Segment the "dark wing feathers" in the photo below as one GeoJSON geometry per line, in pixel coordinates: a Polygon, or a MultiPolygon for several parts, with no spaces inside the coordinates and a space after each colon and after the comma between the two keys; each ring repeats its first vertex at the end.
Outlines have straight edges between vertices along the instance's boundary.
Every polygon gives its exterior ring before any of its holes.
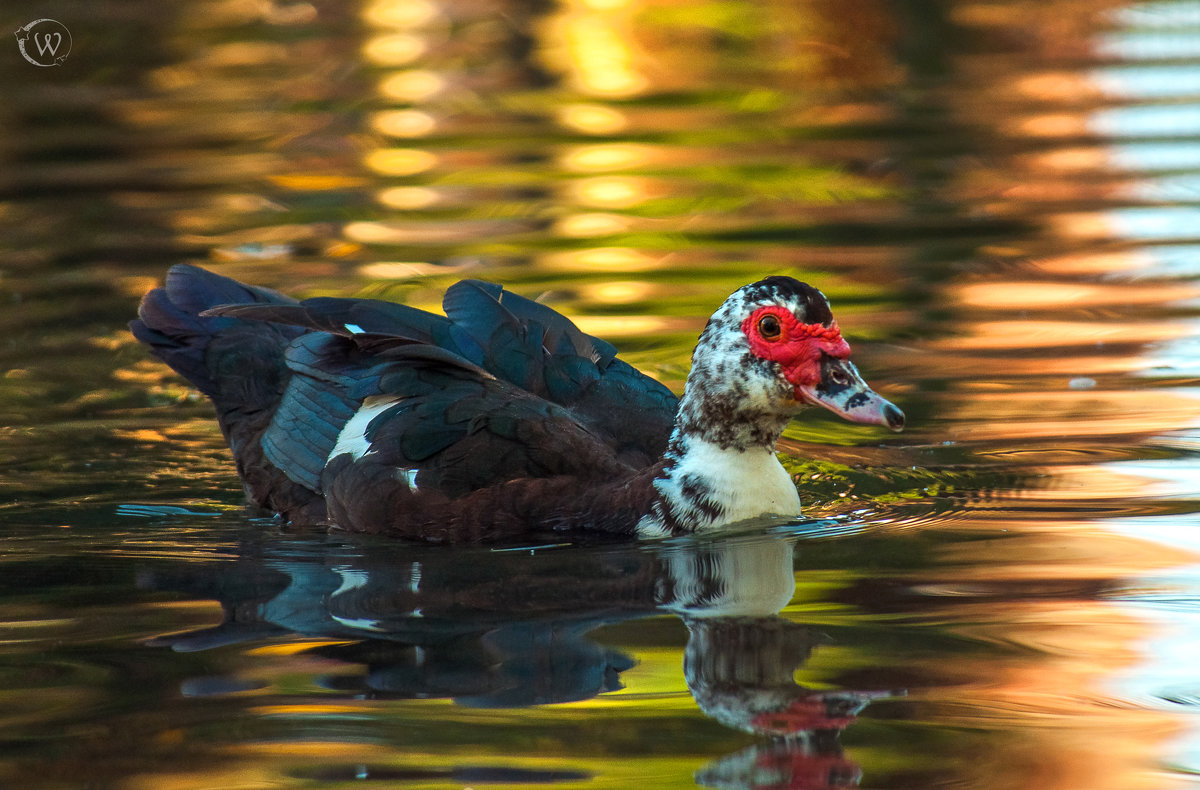
{"type": "MultiPolygon", "coordinates": [[[[139,308],[139,317],[130,322],[130,330],[138,340],[148,345],[153,353],[215,401],[222,398],[223,382],[219,372],[210,365],[209,344],[223,334],[235,333],[245,325],[235,319],[203,316],[205,310],[227,302],[279,304],[295,303],[292,299],[269,289],[246,285],[194,266],[180,264],[169,270],[164,286],[146,294],[139,308]]],[[[251,335],[263,336],[262,326],[255,324],[246,335],[247,341],[259,351],[263,346],[278,347],[280,340],[296,336],[299,331],[285,327],[278,327],[256,342],[251,335]]]]}
{"type": "Polygon", "coordinates": [[[368,430],[374,462],[407,469],[420,469],[416,484],[421,488],[432,488],[454,497],[517,478],[569,475],[587,479],[608,479],[634,471],[617,459],[606,443],[583,427],[566,410],[493,378],[473,379],[452,370],[410,367],[382,379],[403,392],[406,399],[375,417],[368,430]]]}
{"type": "Polygon", "coordinates": [[[496,329],[505,327],[514,332],[520,332],[521,323],[514,314],[502,306],[501,297],[504,292],[501,285],[470,279],[458,282],[448,288],[443,298],[443,308],[449,320],[462,327],[472,336],[478,339],[488,336],[496,329]]]}
{"type": "Polygon", "coordinates": [[[474,376],[493,378],[492,373],[477,365],[455,352],[445,348],[429,345],[396,344],[379,351],[376,355],[381,358],[398,362],[406,361],[415,362],[419,361],[432,365],[455,367],[474,376]]]}
{"type": "MultiPolygon", "coordinates": [[[[616,355],[616,348],[607,342],[583,333],[567,318],[551,308],[503,289],[497,285],[474,280],[465,280],[448,289],[442,304],[447,316],[457,323],[470,325],[472,318],[482,312],[481,308],[489,300],[503,310],[505,324],[521,327],[537,327],[536,331],[530,329],[529,334],[541,344],[548,353],[555,355],[570,354],[586,358],[603,367],[616,355]]],[[[490,333],[495,325],[477,321],[483,329],[476,337],[490,333]]]]}
{"type": "Polygon", "coordinates": [[[549,307],[504,290],[500,285],[467,279],[447,289],[443,304],[447,316],[438,316],[400,304],[364,299],[316,298],[286,305],[230,305],[207,310],[209,314],[291,324],[347,337],[364,353],[414,361],[419,357],[469,369],[483,370],[523,390],[567,408],[577,420],[608,441],[633,464],[646,465],[663,453],[678,402],[670,390],[617,359],[614,346],[579,330],[571,321],[549,307]]]}
{"type": "Polygon", "coordinates": [[[154,289],[143,298],[137,319],[130,323],[131,332],[157,356],[213,400],[220,426],[228,441],[248,496],[259,504],[309,520],[317,519],[325,506],[313,490],[286,477],[281,467],[267,461],[261,439],[293,377],[285,364],[283,350],[305,330],[297,327],[248,321],[232,317],[203,315],[207,309],[229,302],[271,305],[292,305],[296,301],[268,289],[249,286],[191,265],[172,266],[163,288],[154,289]]]}
{"type": "Polygon", "coordinates": [[[500,378],[568,409],[578,421],[606,440],[621,456],[636,466],[649,465],[663,453],[679,401],[669,389],[617,359],[615,346],[581,331],[570,320],[546,306],[504,290],[497,285],[467,279],[448,289],[443,305],[449,319],[468,330],[484,350],[482,366],[500,378]]]}
{"type": "Polygon", "coordinates": [[[323,322],[317,320],[304,305],[298,303],[278,304],[239,303],[211,306],[198,314],[203,318],[216,318],[239,319],[249,321],[283,324],[323,331],[329,331],[323,322]]]}
{"type": "Polygon", "coordinates": [[[315,491],[321,491],[320,478],[328,457],[335,445],[341,429],[356,411],[357,405],[346,398],[344,389],[329,382],[305,376],[294,376],[261,439],[264,455],[291,480],[315,491]]]}
{"type": "Polygon", "coordinates": [[[444,296],[443,305],[448,320],[466,333],[482,351],[482,364],[500,378],[535,394],[541,394],[540,376],[543,353],[540,333],[533,331],[501,303],[501,296],[504,292],[500,286],[475,280],[464,280],[450,287],[444,296]]]}
{"type": "Polygon", "coordinates": [[[236,280],[213,273],[199,267],[183,264],[170,268],[165,281],[165,289],[171,300],[178,308],[193,314],[198,314],[207,309],[221,304],[248,303],[294,304],[295,299],[268,288],[244,284],[236,280]]]}
{"type": "Polygon", "coordinates": [[[628,473],[632,468],[618,461],[607,443],[581,426],[568,411],[498,379],[444,349],[406,344],[376,356],[361,352],[351,338],[312,332],[296,339],[287,350],[287,366],[299,375],[293,376],[261,440],[265,455],[291,479],[318,492],[323,490],[322,472],[342,430],[365,398],[393,396],[404,399],[375,417],[366,428],[365,437],[371,443],[373,463],[420,471],[420,483],[453,497],[515,478],[570,474],[587,477],[628,473]]]}
{"type": "Polygon", "coordinates": [[[329,479],[357,466],[390,487],[379,495],[393,505],[412,494],[395,473],[369,472],[367,468],[416,470],[416,487],[453,497],[518,478],[564,476],[608,480],[653,462],[664,450],[678,401],[669,390],[616,358],[614,346],[584,333],[555,310],[481,281],[463,281],[446,291],[444,317],[390,302],[322,297],[299,301],[190,266],[175,266],[164,287],[147,294],[131,330],[172,367],[213,398],[250,493],[260,503],[285,511],[290,502],[305,508],[333,483],[343,490],[350,484],[329,479]],[[397,401],[365,426],[371,452],[359,459],[330,461],[340,433],[368,397],[396,397],[397,401]]]}

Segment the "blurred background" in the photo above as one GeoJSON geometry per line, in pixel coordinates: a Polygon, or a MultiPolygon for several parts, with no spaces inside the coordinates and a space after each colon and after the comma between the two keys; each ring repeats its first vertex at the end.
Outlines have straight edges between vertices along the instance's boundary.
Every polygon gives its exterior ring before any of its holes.
{"type": "MultiPolygon", "coordinates": [[[[1192,659],[1200,647],[1200,387],[1200,1],[1070,0],[172,0],[40,0],[0,9],[9,32],[51,18],[69,31],[69,55],[49,67],[23,55],[18,35],[0,43],[0,781],[21,787],[308,787],[382,781],[417,787],[485,785],[795,787],[1161,788],[1190,785],[1200,771],[1200,687],[1192,659]],[[349,571],[396,585],[395,568],[440,568],[441,554],[371,563],[374,550],[298,537],[242,513],[240,485],[207,403],[134,343],[124,326],[172,263],[187,261],[298,296],[365,295],[436,309],[446,286],[464,277],[488,279],[554,306],[678,392],[703,321],[731,290],[769,274],[791,274],[824,290],[868,380],[909,414],[909,429],[898,437],[813,412],[792,423],[781,446],[809,512],[826,526],[790,535],[795,594],[775,618],[810,635],[770,641],[798,684],[869,704],[853,726],[821,697],[830,742],[779,733],[730,723],[731,702],[687,651],[765,639],[726,634],[641,597],[620,616],[574,607],[571,632],[599,640],[544,661],[600,661],[608,678],[588,693],[517,694],[528,666],[484,699],[437,674],[437,683],[327,683],[330,672],[372,677],[370,656],[329,646],[365,643],[362,633],[267,614],[276,592],[345,593],[349,571]],[[225,622],[244,625],[239,637],[164,641],[164,635],[225,622]],[[332,567],[344,575],[330,587],[305,582],[332,567]]],[[[645,552],[564,551],[549,578],[569,587],[584,568],[647,570],[645,552]]],[[[473,638],[441,653],[459,678],[505,663],[473,638]]],[[[468,556],[498,578],[535,578],[542,567],[512,567],[479,550],[468,556]]],[[[467,629],[474,635],[514,625],[493,612],[467,629]]],[[[555,642],[525,624],[499,641],[555,642]]],[[[431,637],[404,632],[406,662],[431,637]]]]}

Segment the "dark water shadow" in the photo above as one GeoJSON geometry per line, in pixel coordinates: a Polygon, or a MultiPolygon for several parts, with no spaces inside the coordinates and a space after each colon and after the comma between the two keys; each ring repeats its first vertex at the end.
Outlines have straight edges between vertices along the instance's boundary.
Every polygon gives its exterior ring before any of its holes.
{"type": "MultiPolygon", "coordinates": [[[[262,532],[247,536],[233,560],[147,568],[139,574],[138,585],[147,591],[172,591],[219,602],[225,618],[216,626],[155,637],[148,644],[182,653],[300,641],[296,652],[333,663],[317,683],[338,698],[357,700],[449,700],[466,708],[510,708],[578,702],[623,688],[622,675],[637,664],[637,658],[605,644],[597,630],[648,617],[676,615],[687,629],[682,668],[689,692],[705,715],[728,727],[758,736],[759,743],[700,768],[696,780],[713,787],[855,787],[862,772],[840,747],[838,736],[873,699],[903,695],[903,691],[817,690],[796,683],[795,674],[824,639],[821,631],[779,616],[794,594],[793,547],[803,531],[823,527],[817,522],[764,532],[761,528],[730,536],[596,547],[566,545],[455,549],[377,542],[340,542],[335,538],[264,539],[262,532]]],[[[430,779],[524,783],[578,781],[588,776],[554,771],[516,775],[509,769],[477,764],[438,770],[336,763],[294,768],[293,776],[325,781],[430,779]]],[[[244,690],[236,677],[185,680],[185,695],[224,695],[244,690]]]]}

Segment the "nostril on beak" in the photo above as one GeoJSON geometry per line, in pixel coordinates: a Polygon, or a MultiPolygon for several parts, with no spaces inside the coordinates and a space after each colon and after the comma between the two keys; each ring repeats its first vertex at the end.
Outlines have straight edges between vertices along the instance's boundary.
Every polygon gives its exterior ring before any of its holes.
{"type": "Polygon", "coordinates": [[[903,430],[905,423],[905,415],[899,408],[894,405],[889,403],[884,409],[884,417],[890,429],[897,432],[903,430]]]}

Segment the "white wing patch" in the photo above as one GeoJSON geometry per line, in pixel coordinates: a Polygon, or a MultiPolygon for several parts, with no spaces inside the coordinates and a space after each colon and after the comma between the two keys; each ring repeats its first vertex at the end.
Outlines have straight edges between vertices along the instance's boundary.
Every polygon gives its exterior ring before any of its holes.
{"type": "MultiPolygon", "coordinates": [[[[357,460],[371,453],[373,449],[366,435],[370,423],[380,414],[404,400],[403,398],[392,396],[374,396],[365,400],[359,410],[347,422],[339,434],[336,444],[326,459],[327,464],[340,455],[349,454],[353,459],[357,460]]],[[[396,468],[395,473],[396,478],[404,482],[411,491],[416,492],[418,469],[396,468]]]]}
{"type": "Polygon", "coordinates": [[[416,480],[419,470],[414,469],[397,468],[396,473],[397,478],[404,481],[407,485],[410,491],[417,492],[417,486],[416,480]]]}
{"type": "Polygon", "coordinates": [[[356,461],[372,451],[371,444],[366,435],[367,429],[374,418],[404,399],[394,396],[373,396],[365,400],[359,410],[345,425],[339,434],[336,444],[326,459],[327,464],[335,457],[349,453],[356,461]]]}

